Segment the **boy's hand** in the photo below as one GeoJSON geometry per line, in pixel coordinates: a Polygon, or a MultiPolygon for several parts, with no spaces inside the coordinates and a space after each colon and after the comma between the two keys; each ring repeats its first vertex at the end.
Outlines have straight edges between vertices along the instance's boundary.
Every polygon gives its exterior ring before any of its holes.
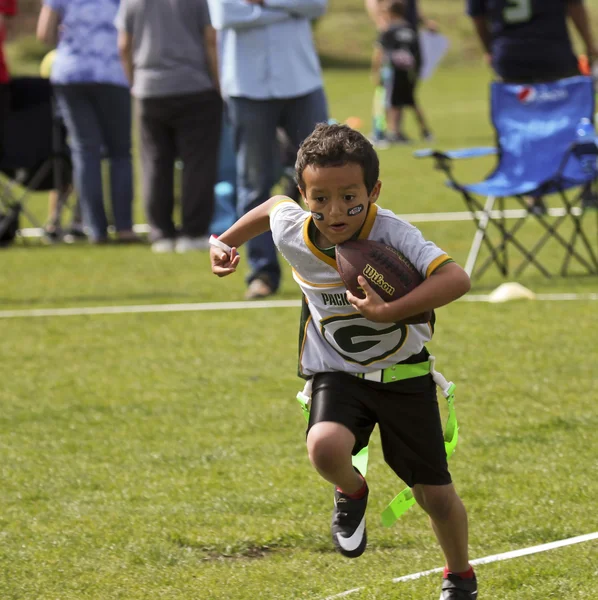
{"type": "Polygon", "coordinates": [[[217,247],[210,247],[210,257],[212,272],[218,276],[223,277],[235,272],[240,260],[240,257],[235,248],[232,248],[230,255],[225,252],[221,249],[217,247]]]}
{"type": "Polygon", "coordinates": [[[358,283],[362,288],[366,296],[364,299],[359,298],[347,290],[346,294],[347,298],[353,307],[359,311],[364,317],[373,322],[388,322],[384,315],[387,304],[368,283],[364,277],[360,275],[358,278],[358,283]]]}

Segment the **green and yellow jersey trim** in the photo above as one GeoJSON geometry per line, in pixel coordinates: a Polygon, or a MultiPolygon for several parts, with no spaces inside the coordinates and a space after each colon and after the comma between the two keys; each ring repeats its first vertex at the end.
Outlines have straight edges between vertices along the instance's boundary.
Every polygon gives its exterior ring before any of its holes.
{"type": "Polygon", "coordinates": [[[308,301],[304,294],[303,296],[302,294],[300,319],[299,336],[298,366],[298,376],[306,379],[306,377],[302,369],[302,361],[304,352],[305,344],[307,340],[307,330],[312,319],[311,314],[309,310],[308,301]]]}
{"type": "Polygon", "coordinates": [[[449,263],[454,261],[449,255],[443,254],[432,261],[428,267],[426,274],[426,278],[430,277],[437,269],[449,263]]]}
{"type": "Polygon", "coordinates": [[[339,287],[345,284],[341,280],[335,281],[328,283],[316,283],[309,281],[301,276],[293,267],[292,271],[295,277],[304,283],[312,287],[317,288],[326,288],[330,289],[339,287]]]}
{"type": "MultiPolygon", "coordinates": [[[[319,259],[335,269],[338,270],[335,258],[316,246],[310,235],[310,229],[313,225],[313,217],[310,215],[306,220],[303,227],[303,233],[304,241],[309,250],[319,259]]],[[[355,239],[368,239],[376,219],[378,208],[376,204],[370,204],[367,216],[361,229],[355,239]]]]}

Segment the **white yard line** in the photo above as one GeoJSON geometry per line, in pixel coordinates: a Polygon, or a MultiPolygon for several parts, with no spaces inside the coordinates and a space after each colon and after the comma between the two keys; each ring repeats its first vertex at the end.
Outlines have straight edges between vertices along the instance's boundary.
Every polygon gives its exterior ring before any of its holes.
{"type": "MultiPolygon", "coordinates": [[[[534,554],[548,551],[563,547],[586,542],[594,540],[598,540],[598,532],[588,534],[579,536],[535,546],[493,555],[477,559],[471,561],[471,565],[479,565],[508,560],[534,554]]],[[[397,583],[414,580],[432,574],[443,572],[443,567],[439,567],[434,569],[419,572],[392,579],[392,583],[397,583]]],[[[359,588],[354,588],[326,598],[323,600],[332,600],[345,597],[364,590],[364,586],[359,588]]]]}
{"type": "MultiPolygon", "coordinates": [[[[278,308],[297,308],[301,306],[299,300],[263,300],[261,301],[193,303],[142,305],[105,306],[89,307],[53,308],[8,310],[0,311],[0,319],[79,316],[92,315],[140,314],[147,313],[199,312],[208,311],[278,308]]],[[[598,294],[594,293],[578,294],[564,293],[562,294],[538,294],[536,298],[542,301],[593,301],[598,300],[598,294]]],[[[489,295],[468,295],[457,301],[474,302],[489,302],[489,295]]]]}
{"type": "Polygon", "coordinates": [[[0,318],[41,317],[57,317],[91,315],[103,315],[145,313],[186,312],[251,309],[300,307],[300,300],[290,300],[264,301],[231,302],[166,304],[146,305],[83,307],[44,309],[33,309],[0,311],[0,318]]]}
{"type": "MultiPolygon", "coordinates": [[[[428,213],[415,213],[398,215],[398,217],[411,223],[436,222],[467,221],[473,221],[471,213],[467,211],[450,211],[452,212],[428,213]]],[[[504,213],[504,218],[509,219],[520,218],[525,217],[528,211],[521,209],[507,209],[502,212],[494,209],[490,214],[493,219],[501,218],[504,213]]],[[[43,234],[43,229],[39,228],[24,228],[19,231],[22,237],[30,238],[41,237],[43,234]]],[[[566,211],[564,208],[549,208],[547,213],[551,216],[558,217],[565,215],[566,211]]],[[[149,233],[149,226],[146,224],[135,224],[133,230],[137,233],[149,233]]],[[[580,215],[581,211],[578,207],[573,207],[573,214],[580,215]]],[[[484,213],[481,211],[476,211],[476,218],[480,218],[484,213]]]]}

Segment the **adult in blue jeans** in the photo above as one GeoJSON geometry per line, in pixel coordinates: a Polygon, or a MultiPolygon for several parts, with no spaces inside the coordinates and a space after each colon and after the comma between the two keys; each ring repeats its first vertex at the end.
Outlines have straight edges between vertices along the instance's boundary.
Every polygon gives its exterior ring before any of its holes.
{"type": "MultiPolygon", "coordinates": [[[[221,34],[221,90],[227,101],[229,114],[234,131],[237,156],[237,176],[238,212],[244,214],[268,199],[280,173],[279,147],[276,140],[276,128],[282,128],[295,148],[311,133],[317,123],[327,121],[328,114],[320,67],[311,31],[311,21],[323,15],[327,6],[327,0],[268,0],[267,5],[261,0],[209,0],[212,24],[221,34]]],[[[246,297],[250,299],[266,297],[276,292],[280,284],[281,271],[271,233],[267,232],[249,241],[246,252],[250,269],[246,297]]]]}
{"type": "Polygon", "coordinates": [[[118,55],[117,36],[114,22],[120,0],[44,0],[38,21],[37,34],[39,39],[51,45],[58,44],[50,79],[54,87],[57,104],[67,128],[74,170],[74,185],[80,199],[84,222],[89,233],[91,243],[102,243],[108,240],[108,222],[104,206],[101,164],[103,156],[110,160],[110,194],[114,221],[118,240],[123,242],[136,241],[132,221],[133,188],[131,154],[131,102],[127,80],[118,55]]]}

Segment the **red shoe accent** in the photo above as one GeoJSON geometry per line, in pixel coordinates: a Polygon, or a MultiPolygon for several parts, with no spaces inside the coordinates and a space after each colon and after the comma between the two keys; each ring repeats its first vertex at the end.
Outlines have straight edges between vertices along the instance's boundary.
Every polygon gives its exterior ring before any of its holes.
{"type": "Polygon", "coordinates": [[[344,492],[338,487],[335,489],[341,493],[349,498],[353,500],[358,500],[364,497],[367,491],[368,487],[366,481],[362,477],[363,481],[363,485],[357,491],[352,494],[348,494],[344,492]]]}
{"type": "Polygon", "coordinates": [[[466,571],[461,573],[453,573],[447,569],[449,568],[445,566],[443,574],[443,578],[448,578],[448,574],[450,573],[454,575],[456,575],[462,579],[472,579],[476,576],[474,572],[473,567],[469,566],[471,567],[466,571]]]}

